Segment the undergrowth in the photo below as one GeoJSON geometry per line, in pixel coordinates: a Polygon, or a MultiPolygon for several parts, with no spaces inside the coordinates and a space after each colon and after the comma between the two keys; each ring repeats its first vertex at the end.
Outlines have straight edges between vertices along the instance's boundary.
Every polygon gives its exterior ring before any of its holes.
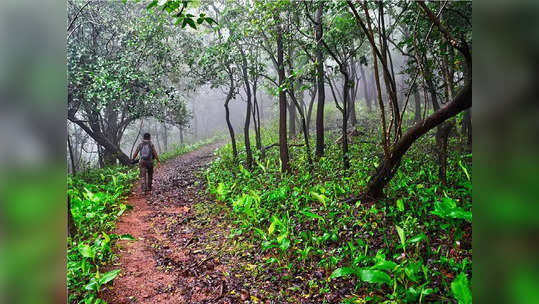
{"type": "MultiPolygon", "coordinates": [[[[340,147],[335,141],[338,134],[330,132],[326,136],[326,154],[309,171],[303,147],[290,147],[292,174],[281,174],[278,149],[269,150],[263,160],[259,152],[255,156],[255,164],[250,171],[245,168],[245,153],[240,153],[238,162],[233,162],[230,144],[218,150],[218,157],[206,171],[208,189],[218,200],[229,204],[236,227],[228,237],[254,242],[263,258],[260,267],[281,272],[281,292],[293,298],[310,297],[312,293],[327,294],[336,293],[343,303],[450,302],[455,299],[462,303],[471,303],[470,285],[472,264],[471,235],[471,190],[471,154],[459,151],[460,142],[455,138],[451,138],[448,158],[447,187],[439,182],[432,132],[417,141],[403,159],[401,167],[386,189],[386,198],[378,201],[347,201],[363,191],[370,175],[381,160],[381,149],[375,137],[367,135],[354,138],[350,148],[351,168],[347,175],[343,173],[340,147]],[[300,277],[305,282],[302,288],[291,283],[294,277],[300,277]],[[324,273],[321,279],[311,273],[324,273]]],[[[276,130],[263,130],[264,146],[277,142],[276,130]]]]}

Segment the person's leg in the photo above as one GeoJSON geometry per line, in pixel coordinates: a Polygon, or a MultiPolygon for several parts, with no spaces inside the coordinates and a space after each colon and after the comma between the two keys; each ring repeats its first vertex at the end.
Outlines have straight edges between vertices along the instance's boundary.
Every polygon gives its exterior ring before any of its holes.
{"type": "Polygon", "coordinates": [[[147,177],[147,171],[146,167],[141,161],[139,166],[140,172],[140,178],[141,188],[141,192],[144,193],[147,189],[146,185],[147,185],[146,181],[147,177]]]}
{"type": "Polygon", "coordinates": [[[152,190],[153,174],[153,163],[150,163],[148,166],[147,170],[148,174],[148,188],[146,188],[150,191],[152,190]]]}

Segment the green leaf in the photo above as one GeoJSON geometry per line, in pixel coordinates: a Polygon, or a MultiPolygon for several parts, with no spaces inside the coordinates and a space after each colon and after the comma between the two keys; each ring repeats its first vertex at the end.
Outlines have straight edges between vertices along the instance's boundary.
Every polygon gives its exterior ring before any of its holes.
{"type": "Polygon", "coordinates": [[[403,199],[398,199],[396,202],[396,206],[399,211],[403,212],[404,210],[404,204],[402,200],[403,199]]]}
{"type": "Polygon", "coordinates": [[[101,285],[105,284],[111,281],[120,273],[121,269],[117,269],[108,272],[104,274],[103,275],[99,280],[101,285]]]}
{"type": "Polygon", "coordinates": [[[271,235],[272,235],[275,230],[276,225],[276,221],[272,221],[268,229],[268,234],[271,235]]]}
{"type": "Polygon", "coordinates": [[[400,241],[403,247],[405,246],[405,235],[404,231],[400,226],[396,225],[395,227],[397,231],[400,241]]]}
{"type": "Polygon", "coordinates": [[[80,253],[83,257],[88,258],[94,258],[95,256],[95,252],[93,249],[93,248],[86,244],[83,245],[78,247],[80,253]]]}
{"type": "Polygon", "coordinates": [[[288,238],[284,238],[280,241],[279,242],[279,247],[281,250],[282,251],[286,251],[290,246],[290,240],[288,238]]]}
{"type": "Polygon", "coordinates": [[[92,277],[87,285],[85,285],[84,289],[90,291],[98,291],[98,286],[99,286],[97,281],[95,277],[92,277]]]}
{"type": "Polygon", "coordinates": [[[418,263],[411,263],[407,265],[406,266],[404,269],[406,276],[411,280],[415,282],[418,282],[419,278],[420,264],[418,263]]]}
{"type": "Polygon", "coordinates": [[[378,270],[371,270],[361,269],[358,274],[361,280],[368,283],[382,283],[391,284],[391,277],[386,273],[382,271],[378,270]]]}
{"type": "Polygon", "coordinates": [[[470,211],[466,211],[460,207],[457,207],[456,203],[453,199],[445,197],[441,202],[435,202],[435,210],[430,213],[442,217],[442,218],[463,219],[469,222],[473,221],[472,220],[472,214],[470,211]]]}
{"type": "Polygon", "coordinates": [[[196,29],[197,29],[195,22],[191,17],[187,17],[184,19],[184,23],[185,21],[191,28],[196,29]]]}
{"type": "Polygon", "coordinates": [[[470,176],[467,169],[466,168],[462,163],[460,160],[458,163],[461,168],[465,174],[468,180],[469,182],[470,180],[470,176]]]}
{"type": "Polygon", "coordinates": [[[375,264],[375,265],[369,268],[372,270],[383,270],[392,271],[397,265],[395,262],[383,260],[375,264]]]}
{"type": "Polygon", "coordinates": [[[205,21],[209,24],[211,25],[212,23],[217,24],[217,22],[213,19],[210,17],[205,17],[205,21]]]}
{"type": "Polygon", "coordinates": [[[130,234],[124,234],[120,236],[119,239],[122,240],[135,240],[137,239],[130,234]]]}
{"type": "Polygon", "coordinates": [[[412,238],[407,241],[410,245],[411,244],[422,241],[427,239],[427,236],[423,233],[420,234],[412,238]]]}
{"type": "Polygon", "coordinates": [[[324,218],[321,216],[317,214],[313,213],[309,211],[303,210],[300,211],[300,212],[307,217],[312,218],[318,219],[324,222],[325,222],[324,218]]]}
{"type": "Polygon", "coordinates": [[[329,278],[330,280],[333,279],[341,277],[346,277],[356,273],[357,271],[357,269],[353,267],[343,267],[335,269],[329,278]]]}
{"type": "Polygon", "coordinates": [[[460,273],[453,281],[451,284],[451,289],[453,293],[459,304],[471,304],[472,302],[472,294],[469,288],[468,281],[467,277],[466,277],[465,273],[460,273]]]}
{"type": "Polygon", "coordinates": [[[127,208],[128,207],[124,204],[120,204],[120,210],[117,214],[117,216],[121,216],[125,211],[127,208]]]}
{"type": "Polygon", "coordinates": [[[319,194],[313,191],[314,192],[310,192],[311,196],[324,205],[324,207],[326,207],[328,198],[324,195],[323,194],[319,194]]]}
{"type": "Polygon", "coordinates": [[[158,0],[153,0],[147,7],[148,10],[156,6],[157,6],[158,2],[158,0]]]}

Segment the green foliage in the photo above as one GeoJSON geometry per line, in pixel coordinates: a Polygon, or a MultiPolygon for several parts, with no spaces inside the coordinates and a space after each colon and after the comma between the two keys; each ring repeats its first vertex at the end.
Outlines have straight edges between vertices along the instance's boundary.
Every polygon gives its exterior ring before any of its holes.
{"type": "Polygon", "coordinates": [[[191,0],[170,0],[162,1],[154,0],[148,4],[147,9],[149,10],[158,8],[162,10],[160,11],[165,11],[172,16],[175,20],[175,25],[181,25],[181,28],[185,28],[188,24],[192,29],[197,29],[197,25],[201,25],[205,22],[209,25],[217,23],[213,18],[209,17],[204,13],[200,13],[198,17],[186,11],[186,10],[191,2],[192,5],[193,1],[191,0]]]}
{"type": "MultiPolygon", "coordinates": [[[[447,256],[454,244],[440,248],[432,248],[431,243],[447,243],[453,233],[456,240],[464,236],[468,221],[458,212],[440,213],[439,202],[459,202],[461,210],[471,210],[471,184],[458,162],[469,168],[469,156],[450,152],[448,164],[448,187],[438,183],[436,159],[419,148],[434,145],[434,138],[421,138],[402,161],[402,166],[388,186],[387,198],[376,203],[359,201],[352,204],[344,203],[345,199],[362,191],[366,185],[370,171],[379,160],[374,144],[352,142],[350,148],[351,164],[350,177],[343,176],[340,163],[341,151],[337,145],[327,145],[326,155],[319,160],[311,172],[308,168],[303,149],[290,148],[292,174],[280,174],[278,150],[267,150],[265,160],[255,153],[257,165],[249,171],[244,165],[245,156],[240,145],[239,164],[233,161],[230,144],[217,151],[218,157],[207,170],[208,191],[219,200],[230,204],[234,221],[237,227],[229,237],[251,239],[267,259],[268,265],[276,264],[299,275],[322,268],[329,273],[326,279],[318,284],[321,293],[328,282],[355,279],[357,286],[362,285],[389,301],[415,303],[447,298],[453,295],[450,284],[439,269],[444,268],[454,273],[467,272],[472,268],[467,258],[460,263],[447,256]],[[449,215],[442,219],[439,214],[449,215]]],[[[275,129],[268,129],[261,132],[264,144],[277,142],[275,129]]],[[[333,141],[338,136],[334,133],[327,133],[328,141],[333,141]]],[[[368,142],[370,138],[360,138],[368,142]]]]}
{"type": "Polygon", "coordinates": [[[455,200],[446,197],[440,202],[436,202],[434,211],[430,212],[433,214],[447,219],[463,219],[469,222],[473,221],[472,220],[472,215],[471,211],[466,211],[462,208],[457,206],[455,200]]]}
{"type": "Polygon", "coordinates": [[[471,304],[472,302],[472,294],[468,285],[468,280],[465,273],[460,273],[454,280],[451,284],[451,289],[455,297],[458,301],[459,304],[471,304]]]}
{"type": "Polygon", "coordinates": [[[128,209],[133,208],[121,202],[130,190],[132,183],[138,175],[138,171],[124,167],[112,167],[103,169],[87,171],[75,176],[68,176],[68,193],[71,203],[71,213],[77,230],[77,234],[68,239],[67,268],[67,278],[70,302],[84,301],[84,303],[97,303],[101,301],[98,297],[101,286],[113,280],[119,273],[119,268],[105,273],[100,273],[100,267],[113,261],[112,245],[114,240],[120,239],[127,240],[136,240],[133,236],[126,234],[120,236],[108,233],[114,228],[115,220],[128,209]]]}

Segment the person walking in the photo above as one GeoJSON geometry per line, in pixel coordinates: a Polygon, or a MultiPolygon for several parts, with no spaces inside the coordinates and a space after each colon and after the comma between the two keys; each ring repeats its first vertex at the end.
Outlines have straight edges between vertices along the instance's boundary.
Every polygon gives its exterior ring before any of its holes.
{"type": "Polygon", "coordinates": [[[157,169],[160,165],[160,161],[158,155],[152,142],[151,141],[151,136],[148,132],[143,135],[143,140],[137,147],[133,155],[134,160],[140,152],[140,158],[139,163],[141,183],[141,191],[145,194],[151,193],[154,168],[154,164],[153,159],[157,160],[157,169]]]}

